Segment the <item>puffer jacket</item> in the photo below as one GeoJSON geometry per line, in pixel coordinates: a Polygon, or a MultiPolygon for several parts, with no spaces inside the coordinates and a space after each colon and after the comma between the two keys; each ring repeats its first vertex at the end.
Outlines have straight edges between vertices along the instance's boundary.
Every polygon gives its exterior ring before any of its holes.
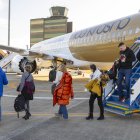
{"type": "Polygon", "coordinates": [[[73,89],[72,84],[72,79],[71,75],[67,72],[66,71],[63,75],[61,80],[59,84],[55,89],[53,97],[53,106],[57,104],[56,103],[59,105],[68,105],[69,103],[69,99],[74,97],[73,89]]]}

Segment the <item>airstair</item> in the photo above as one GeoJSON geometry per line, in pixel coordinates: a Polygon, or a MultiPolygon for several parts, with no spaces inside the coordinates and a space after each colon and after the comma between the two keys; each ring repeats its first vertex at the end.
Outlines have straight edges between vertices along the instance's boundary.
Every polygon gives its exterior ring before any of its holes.
{"type": "MultiPolygon", "coordinates": [[[[106,87],[105,86],[104,93],[104,107],[105,111],[111,112],[117,114],[125,116],[129,116],[133,114],[134,113],[140,113],[140,63],[137,59],[134,63],[133,61],[132,75],[130,81],[130,88],[131,90],[130,99],[129,99],[124,102],[119,101],[118,91],[116,82],[115,82],[112,80],[110,80],[106,87]]],[[[131,47],[135,54],[136,55],[140,47],[140,41],[136,41],[131,47]]],[[[123,91],[124,95],[126,91],[125,87],[125,83],[123,83],[123,91]]]]}
{"type": "Polygon", "coordinates": [[[5,68],[10,64],[12,60],[17,54],[15,53],[11,53],[5,57],[4,58],[0,60],[0,66],[1,68],[5,68]]]}

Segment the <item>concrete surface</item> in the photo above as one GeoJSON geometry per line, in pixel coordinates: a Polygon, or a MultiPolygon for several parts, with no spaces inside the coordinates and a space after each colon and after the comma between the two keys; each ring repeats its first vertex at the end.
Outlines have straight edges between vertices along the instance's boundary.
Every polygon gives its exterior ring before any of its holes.
{"type": "MultiPolygon", "coordinates": [[[[140,115],[136,114],[131,117],[125,117],[119,116],[111,113],[105,112],[105,120],[101,121],[98,121],[97,118],[99,116],[99,112],[97,102],[95,103],[95,107],[94,120],[87,121],[85,118],[88,113],[88,103],[89,93],[84,92],[84,86],[87,79],[81,78],[83,79],[75,78],[73,83],[75,94],[76,99],[72,100],[69,106],[68,105],[69,111],[69,120],[65,120],[55,117],[54,114],[58,110],[58,106],[52,108],[52,103],[50,89],[51,83],[44,81],[39,81],[39,76],[34,76],[38,78],[35,82],[37,87],[36,90],[35,97],[34,101],[31,101],[31,111],[32,115],[30,119],[26,120],[22,119],[24,112],[20,113],[20,118],[17,118],[14,110],[13,105],[14,100],[17,95],[15,89],[18,84],[20,77],[13,74],[8,74],[9,85],[5,87],[5,95],[2,99],[2,103],[3,117],[2,121],[0,123],[0,140],[140,140],[140,115]]],[[[40,77],[46,78],[43,74],[40,77]]]]}

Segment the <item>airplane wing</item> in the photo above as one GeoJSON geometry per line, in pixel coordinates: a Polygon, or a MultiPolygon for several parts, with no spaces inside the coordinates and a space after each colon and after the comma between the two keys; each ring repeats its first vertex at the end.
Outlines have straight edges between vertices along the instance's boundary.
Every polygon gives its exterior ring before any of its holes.
{"type": "Polygon", "coordinates": [[[28,50],[28,51],[24,49],[18,48],[13,47],[4,45],[0,45],[0,49],[9,51],[14,52],[19,54],[28,56],[32,57],[36,58],[34,57],[39,57],[43,58],[47,60],[51,60],[56,58],[59,59],[63,59],[69,61],[70,61],[69,58],[70,57],[64,54],[59,54],[61,53],[53,55],[49,54],[48,54],[34,50],[28,50]]]}
{"type": "Polygon", "coordinates": [[[27,52],[25,49],[22,49],[9,46],[4,45],[0,45],[0,49],[5,50],[7,50],[12,52],[19,53],[19,54],[27,52]]]}
{"type": "Polygon", "coordinates": [[[61,53],[53,55],[44,53],[42,52],[38,52],[30,50],[29,52],[29,56],[38,57],[39,57],[43,58],[47,60],[51,60],[57,58],[57,60],[62,61],[63,60],[67,60],[67,62],[71,62],[72,64],[72,62],[69,58],[69,56],[64,54],[59,54],[61,53]]]}

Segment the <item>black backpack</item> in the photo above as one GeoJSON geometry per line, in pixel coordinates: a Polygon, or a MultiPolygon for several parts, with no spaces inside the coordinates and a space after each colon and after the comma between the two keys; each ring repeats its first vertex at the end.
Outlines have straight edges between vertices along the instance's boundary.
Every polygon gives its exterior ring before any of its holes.
{"type": "Polygon", "coordinates": [[[23,95],[21,94],[17,96],[14,102],[14,108],[15,110],[18,114],[18,119],[19,117],[19,112],[26,110],[25,109],[25,99],[23,95]]]}
{"type": "Polygon", "coordinates": [[[50,71],[49,74],[49,81],[52,82],[55,80],[56,76],[56,70],[54,69],[50,71]]]}
{"type": "Polygon", "coordinates": [[[117,65],[116,61],[115,61],[112,67],[107,73],[110,79],[112,79],[116,80],[117,74],[119,67],[119,62],[117,65]]]}

